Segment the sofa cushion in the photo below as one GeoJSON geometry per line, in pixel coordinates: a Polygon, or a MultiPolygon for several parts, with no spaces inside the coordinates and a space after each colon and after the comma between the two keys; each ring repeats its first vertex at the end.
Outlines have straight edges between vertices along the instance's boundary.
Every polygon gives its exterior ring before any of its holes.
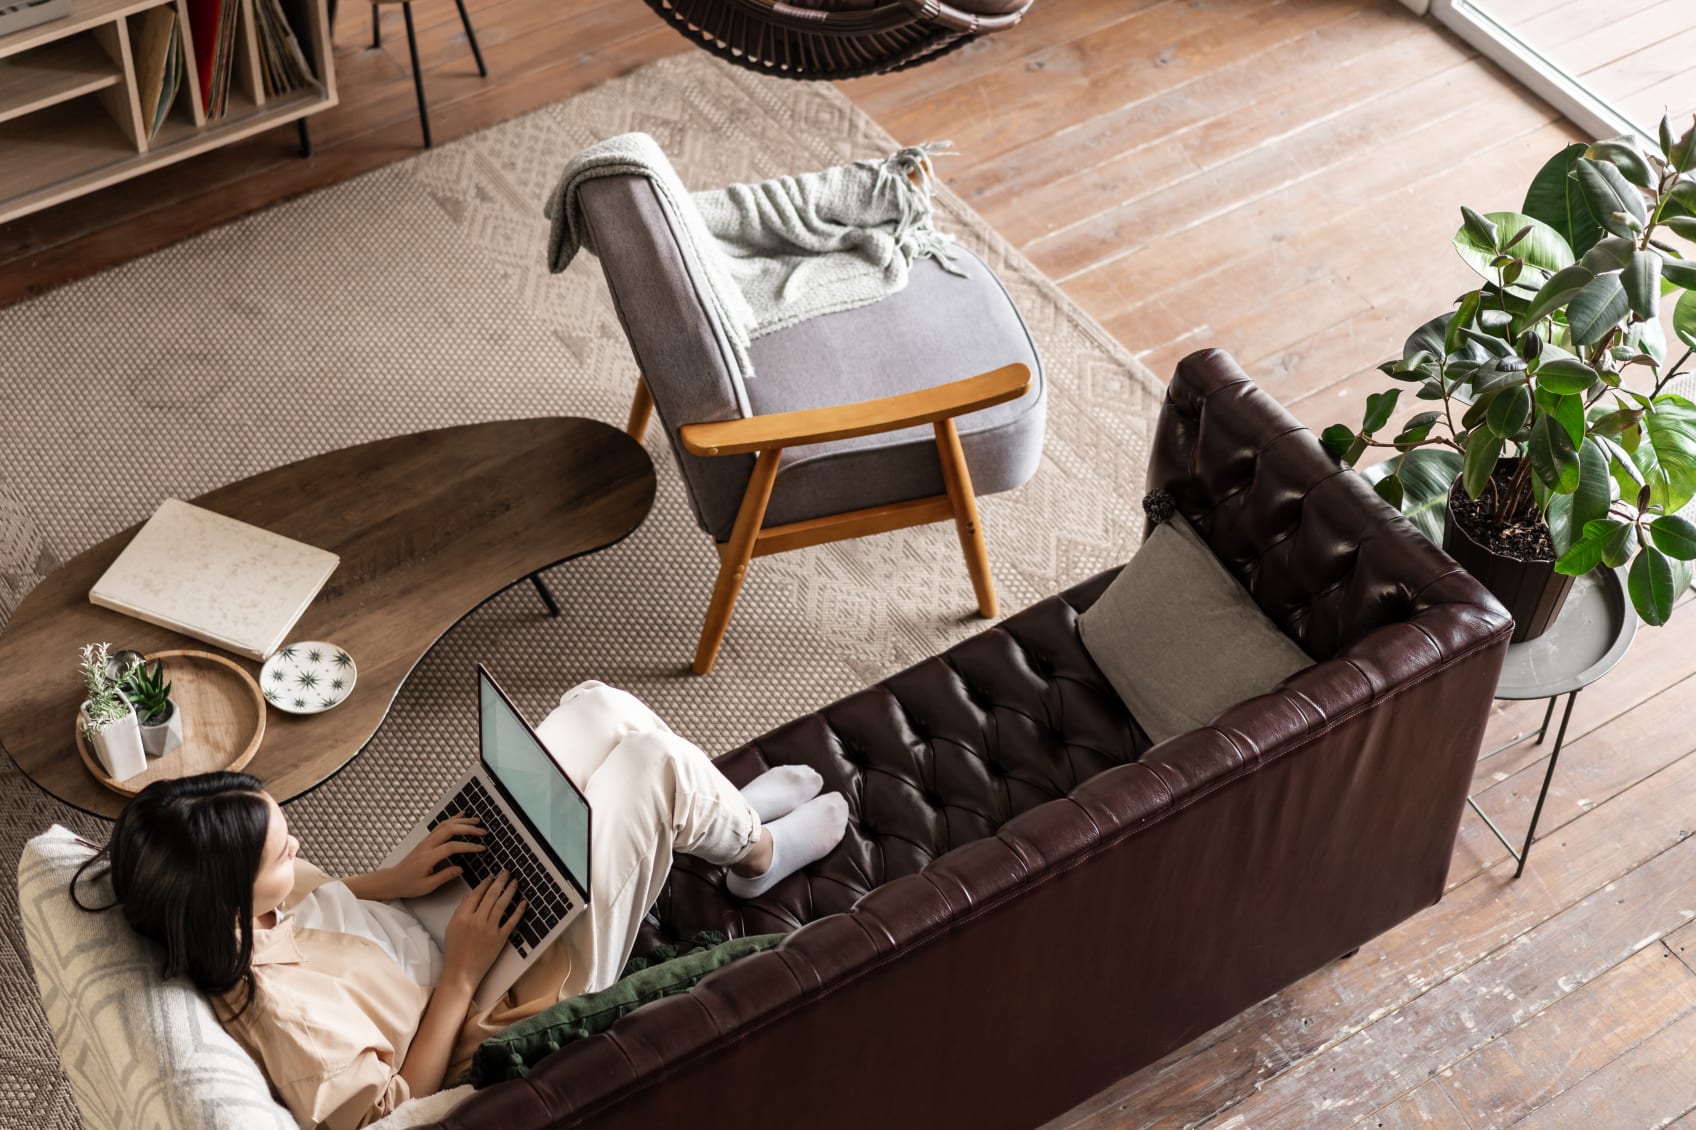
{"type": "Polygon", "coordinates": [[[525,1075],[534,1063],[566,1044],[606,1030],[626,1014],[651,1001],[687,990],[710,972],[744,956],[773,947],[786,935],[771,934],[738,938],[633,972],[603,991],[571,997],[534,1016],[515,1023],[482,1043],[473,1056],[470,1079],[475,1088],[525,1075]]]}
{"type": "Polygon", "coordinates": [[[1234,704],[1272,691],[1284,679],[1313,661],[1272,623],[1180,514],[1157,524],[1138,551],[1098,601],[1078,619],[1081,641],[1154,743],[1205,725],[1234,704]]]}
{"type": "MultiPolygon", "coordinates": [[[[239,1111],[240,1125],[258,1130],[295,1130],[295,1121],[273,1098],[259,1067],[220,1025],[205,998],[186,982],[160,979],[160,953],[125,924],[120,912],[86,913],[74,905],[69,894],[72,875],[95,850],[67,829],[57,826],[26,844],[19,866],[20,917],[46,1015],[83,1122],[93,1130],[136,1126],[221,1128],[239,1111]]],[[[110,885],[103,879],[84,883],[79,889],[85,903],[104,906],[111,901],[110,885]]]]}
{"type": "MultiPolygon", "coordinates": [[[[130,929],[117,910],[89,914],[70,900],[71,877],[95,849],[66,828],[56,826],[26,843],[19,865],[20,919],[47,1020],[84,1125],[92,1130],[131,1128],[296,1130],[296,1120],[275,1100],[259,1067],[219,1024],[207,1000],[185,980],[162,980],[158,949],[130,929]]],[[[416,1125],[442,1117],[471,1092],[467,1086],[406,1102],[370,1129],[416,1125]]],[[[110,884],[102,877],[78,885],[84,903],[101,907],[111,902],[110,884]]]]}

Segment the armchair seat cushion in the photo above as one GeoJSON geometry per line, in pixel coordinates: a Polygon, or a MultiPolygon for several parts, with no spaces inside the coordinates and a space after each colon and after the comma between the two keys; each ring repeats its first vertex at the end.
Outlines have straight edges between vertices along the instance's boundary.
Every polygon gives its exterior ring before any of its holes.
{"type": "MultiPolygon", "coordinates": [[[[1017,362],[1027,365],[1033,374],[1030,390],[1020,399],[959,418],[957,424],[975,492],[980,496],[1018,487],[1034,473],[1040,458],[1044,428],[1045,387],[1040,361],[1023,321],[998,278],[976,256],[958,247],[955,265],[966,277],[951,274],[932,259],[915,261],[907,288],[875,304],[811,319],[754,340],[750,351],[755,373],[745,389],[755,415],[839,405],[924,389],[1017,362]]],[[[930,426],[785,450],[765,522],[767,526],[940,494],[945,490],[930,426]]],[[[734,514],[740,495],[723,508],[734,514]]]]}

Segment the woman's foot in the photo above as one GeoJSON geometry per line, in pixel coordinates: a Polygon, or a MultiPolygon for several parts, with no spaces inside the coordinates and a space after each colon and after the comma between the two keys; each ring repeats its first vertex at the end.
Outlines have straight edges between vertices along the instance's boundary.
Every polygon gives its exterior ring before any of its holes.
{"type": "Polygon", "coordinates": [[[815,769],[802,765],[779,765],[758,776],[740,791],[763,824],[768,824],[790,813],[819,794],[823,785],[823,778],[815,769]]]}
{"type": "Polygon", "coordinates": [[[763,873],[753,876],[738,874],[733,868],[727,876],[727,887],[737,898],[750,899],[759,897],[784,879],[806,866],[827,856],[843,838],[848,816],[848,803],[841,794],[832,792],[807,801],[788,814],[765,826],[771,837],[771,860],[763,873]]]}

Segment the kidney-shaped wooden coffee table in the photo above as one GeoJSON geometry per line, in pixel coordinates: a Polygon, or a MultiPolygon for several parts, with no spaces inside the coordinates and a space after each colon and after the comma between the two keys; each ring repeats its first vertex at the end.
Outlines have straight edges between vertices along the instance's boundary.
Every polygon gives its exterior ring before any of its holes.
{"type": "MultiPolygon", "coordinates": [[[[321,715],[298,716],[271,710],[260,750],[248,767],[281,802],[327,779],[368,744],[414,665],[450,627],[497,592],[556,563],[612,545],[637,528],[651,508],[655,487],[652,463],[638,443],[608,424],[568,417],[484,423],[401,436],[331,452],[256,475],[192,500],[195,504],[335,552],[342,560],[289,638],[335,641],[358,663],[358,685],[345,703],[321,715]]],[[[81,695],[75,649],[84,642],[105,640],[147,652],[207,645],[88,602],[88,591],[139,527],[133,527],[85,551],[49,575],[32,591],[0,634],[0,744],[25,773],[54,796],[87,812],[114,818],[127,799],[95,782],[77,754],[73,725],[81,695]]],[[[232,656],[256,677],[260,664],[232,656]]]]}

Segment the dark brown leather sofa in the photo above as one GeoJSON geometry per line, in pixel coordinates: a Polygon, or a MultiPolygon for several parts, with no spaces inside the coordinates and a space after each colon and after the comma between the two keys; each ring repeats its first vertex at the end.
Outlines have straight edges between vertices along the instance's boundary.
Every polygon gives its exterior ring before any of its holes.
{"type": "Polygon", "coordinates": [[[751,904],[727,896],[718,870],[682,856],[650,922],[650,942],[712,928],[735,934],[794,931],[778,948],[742,960],[545,1059],[529,1076],[481,1091],[441,1125],[466,1128],[579,1127],[1031,1128],[1388,929],[1439,898],[1512,621],[1481,587],[1379,500],[1221,353],[1209,351],[1181,363],[1161,414],[1147,484],[1164,487],[1269,616],[1319,661],[1274,692],[1230,709],[1211,725],[1152,747],[1082,648],[1075,623],[1113,576],[1098,575],[933,658],[747,744],[718,762],[739,783],[774,763],[809,763],[852,800],[847,840],[830,858],[751,904]]]}

